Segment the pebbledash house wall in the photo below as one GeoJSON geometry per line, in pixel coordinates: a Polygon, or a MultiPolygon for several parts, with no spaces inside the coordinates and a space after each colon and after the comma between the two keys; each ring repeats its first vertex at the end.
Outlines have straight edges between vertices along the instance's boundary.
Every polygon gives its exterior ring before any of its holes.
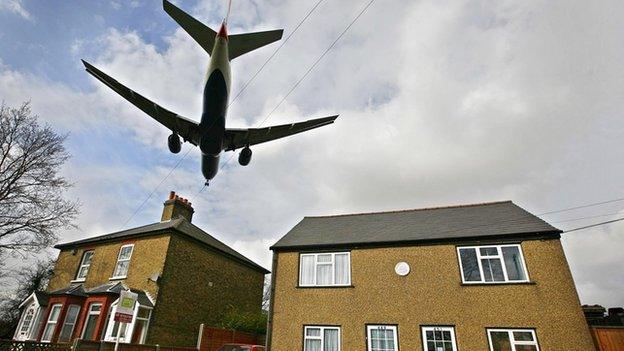
{"type": "Polygon", "coordinates": [[[170,242],[161,282],[161,291],[155,304],[153,317],[148,331],[147,344],[157,339],[162,345],[177,346],[194,346],[197,341],[200,323],[210,326],[218,325],[225,313],[232,309],[242,313],[259,313],[262,302],[264,274],[256,269],[229,258],[205,245],[197,245],[190,238],[179,236],[172,236],[170,242]]]}
{"type": "MultiPolygon", "coordinates": [[[[444,244],[421,246],[351,249],[351,287],[321,288],[298,288],[299,252],[276,251],[274,258],[274,278],[270,351],[303,350],[303,329],[305,325],[332,325],[341,327],[341,351],[366,351],[366,324],[381,324],[398,325],[399,350],[422,350],[421,325],[454,325],[458,350],[489,350],[486,328],[535,328],[540,350],[594,350],[588,328],[581,310],[578,295],[559,239],[554,239],[526,240],[521,242],[522,249],[531,283],[525,284],[467,285],[462,283],[456,244],[444,244]],[[395,274],[394,267],[399,260],[408,262],[412,271],[404,277],[395,274]]],[[[346,250],[323,250],[333,252],[346,250]]]]}

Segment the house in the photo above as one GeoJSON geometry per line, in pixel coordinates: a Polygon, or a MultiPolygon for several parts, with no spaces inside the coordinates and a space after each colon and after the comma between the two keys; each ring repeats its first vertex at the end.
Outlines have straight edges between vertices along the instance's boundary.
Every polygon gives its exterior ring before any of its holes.
{"type": "Polygon", "coordinates": [[[271,247],[273,254],[272,302],[269,317],[268,343],[271,351],[369,351],[422,350],[431,351],[484,350],[499,351],[594,350],[575,287],[560,241],[561,231],[509,201],[389,212],[313,217],[306,217],[271,247]]]}
{"type": "Polygon", "coordinates": [[[22,303],[23,312],[13,339],[65,343],[77,338],[96,340],[115,341],[119,332],[119,342],[157,344],[175,346],[195,346],[200,324],[217,325],[230,308],[242,313],[261,313],[264,278],[268,271],[191,223],[194,210],[190,203],[171,192],[162,212],[161,221],[148,225],[54,246],[60,251],[46,292],[35,292],[22,303]],[[113,318],[121,290],[130,290],[138,294],[132,323],[119,325],[113,318]]]}

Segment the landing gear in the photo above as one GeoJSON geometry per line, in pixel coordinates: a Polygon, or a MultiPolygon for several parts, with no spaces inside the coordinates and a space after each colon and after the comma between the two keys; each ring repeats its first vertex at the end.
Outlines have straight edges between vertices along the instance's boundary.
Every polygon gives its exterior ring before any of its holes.
{"type": "Polygon", "coordinates": [[[204,184],[205,187],[208,187],[209,186],[209,182],[207,179],[206,182],[204,184]]]}

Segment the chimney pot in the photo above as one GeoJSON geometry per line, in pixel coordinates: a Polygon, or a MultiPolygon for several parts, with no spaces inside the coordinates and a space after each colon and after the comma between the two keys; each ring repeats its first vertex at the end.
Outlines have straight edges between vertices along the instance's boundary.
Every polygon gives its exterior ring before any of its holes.
{"type": "Polygon", "coordinates": [[[183,218],[190,222],[191,222],[194,210],[187,198],[183,198],[171,191],[167,200],[164,202],[164,206],[161,218],[161,221],[166,221],[178,218],[183,218]]]}

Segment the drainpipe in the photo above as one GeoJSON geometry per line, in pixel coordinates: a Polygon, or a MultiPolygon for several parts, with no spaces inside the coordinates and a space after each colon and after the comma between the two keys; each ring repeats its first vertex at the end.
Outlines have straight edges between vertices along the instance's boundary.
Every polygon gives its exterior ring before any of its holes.
{"type": "Polygon", "coordinates": [[[267,351],[271,351],[272,337],[272,331],[274,310],[275,292],[275,282],[277,277],[277,273],[278,253],[273,251],[271,283],[270,286],[270,297],[269,310],[267,320],[267,334],[266,347],[267,351]]]}

